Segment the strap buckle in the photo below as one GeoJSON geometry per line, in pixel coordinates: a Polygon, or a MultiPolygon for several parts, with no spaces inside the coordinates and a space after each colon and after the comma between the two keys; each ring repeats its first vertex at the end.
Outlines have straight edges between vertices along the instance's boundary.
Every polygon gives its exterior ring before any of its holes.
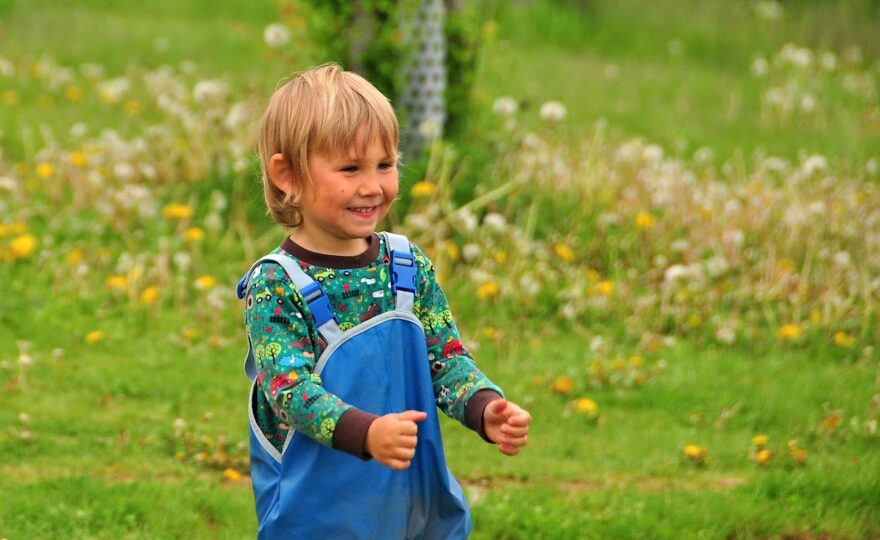
{"type": "Polygon", "coordinates": [[[333,312],[328,298],[321,287],[317,282],[314,282],[301,289],[300,293],[308,305],[310,311],[315,321],[317,327],[321,327],[325,323],[331,319],[338,322],[336,317],[333,312]]]}
{"type": "Polygon", "coordinates": [[[396,296],[398,289],[410,292],[416,294],[416,268],[414,258],[411,253],[403,252],[391,250],[391,277],[392,293],[396,296]]]}

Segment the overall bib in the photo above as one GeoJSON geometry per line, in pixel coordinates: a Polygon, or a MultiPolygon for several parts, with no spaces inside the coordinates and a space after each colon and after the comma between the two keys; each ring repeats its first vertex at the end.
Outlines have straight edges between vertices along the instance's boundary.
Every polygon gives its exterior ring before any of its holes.
{"type": "Polygon", "coordinates": [[[254,417],[255,393],[262,390],[255,379],[256,367],[250,346],[244,369],[252,382],[249,400],[250,434],[250,465],[261,539],[410,539],[441,540],[466,538],[471,530],[471,515],[462,491],[446,465],[423,328],[413,311],[416,269],[407,238],[383,232],[390,253],[391,281],[396,307],[344,332],[339,330],[328,299],[319,284],[306,275],[294,261],[284,255],[270,255],[256,262],[238,285],[239,298],[243,298],[250,275],[260,263],[273,262],[281,265],[302,295],[327,346],[319,358],[313,373],[321,376],[323,387],[352,406],[377,415],[414,410],[427,412],[427,419],[418,424],[418,444],[409,469],[397,471],[325,446],[291,428],[281,453],[265,438],[254,417]]]}

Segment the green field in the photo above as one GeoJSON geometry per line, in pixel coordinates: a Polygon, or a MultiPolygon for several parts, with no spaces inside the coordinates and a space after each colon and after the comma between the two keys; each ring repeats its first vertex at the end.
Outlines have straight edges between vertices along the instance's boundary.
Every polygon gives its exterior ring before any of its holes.
{"type": "MultiPolygon", "coordinates": [[[[393,226],[419,242],[437,265],[464,337],[483,370],[534,417],[529,444],[520,456],[507,458],[452,421],[443,423],[450,468],[465,486],[474,514],[474,538],[515,539],[550,538],[880,538],[880,313],[880,36],[880,8],[874,2],[591,2],[536,0],[480,3],[481,48],[473,120],[464,136],[435,146],[428,164],[407,165],[393,226]],[[560,122],[541,120],[540,108],[554,99],[567,109],[560,122]],[[492,111],[501,96],[513,98],[518,111],[505,118],[492,111]],[[430,194],[410,191],[424,177],[430,194]]],[[[263,103],[285,73],[324,61],[302,31],[281,51],[263,44],[263,29],[278,18],[280,1],[0,1],[0,387],[0,538],[248,538],[257,530],[247,469],[246,379],[239,367],[246,343],[233,285],[255,257],[277,245],[284,235],[264,214],[250,131],[263,103]]]]}

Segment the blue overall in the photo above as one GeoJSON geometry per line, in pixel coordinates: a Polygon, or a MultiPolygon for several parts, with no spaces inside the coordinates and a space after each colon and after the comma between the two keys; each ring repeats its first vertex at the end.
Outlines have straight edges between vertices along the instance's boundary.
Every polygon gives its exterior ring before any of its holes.
{"type": "Polygon", "coordinates": [[[391,283],[396,307],[344,332],[340,331],[324,290],[285,255],[270,255],[256,262],[238,285],[239,298],[243,298],[250,275],[257,265],[271,261],[281,265],[302,295],[321,335],[329,343],[319,358],[313,373],[320,375],[324,388],[352,406],[377,415],[414,410],[427,412],[427,419],[418,424],[418,444],[409,469],[395,472],[373,460],[366,461],[323,445],[291,428],[281,453],[265,438],[254,417],[255,392],[261,391],[255,379],[256,369],[251,349],[245,361],[245,370],[252,382],[249,403],[250,431],[250,465],[259,526],[258,539],[282,538],[335,540],[350,539],[465,539],[471,531],[471,514],[461,489],[446,465],[423,328],[413,311],[416,269],[407,238],[383,232],[391,253],[391,283]]]}

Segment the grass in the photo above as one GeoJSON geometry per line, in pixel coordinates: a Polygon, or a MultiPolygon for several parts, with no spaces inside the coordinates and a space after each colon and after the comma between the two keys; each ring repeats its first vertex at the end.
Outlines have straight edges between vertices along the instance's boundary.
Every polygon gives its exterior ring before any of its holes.
{"type": "MultiPolygon", "coordinates": [[[[475,515],[475,538],[880,538],[880,437],[868,433],[866,421],[877,416],[880,373],[877,355],[805,340],[797,346],[761,342],[722,348],[696,337],[661,346],[632,340],[622,322],[596,316],[588,333],[559,319],[525,321],[518,313],[489,309],[473,297],[473,285],[459,280],[448,289],[460,326],[475,349],[481,367],[535,418],[529,446],[519,458],[507,459],[450,420],[443,423],[450,468],[467,487],[475,515]],[[638,385],[591,386],[589,339],[598,333],[610,340],[612,356],[643,355],[646,380],[638,385]],[[750,459],[755,434],[767,434],[774,457],[763,468],[750,459]],[[589,397],[599,405],[597,419],[571,412],[573,399],[589,397]],[[705,464],[690,462],[681,452],[686,444],[699,444],[709,451],[705,464]],[[809,454],[800,467],[786,454],[792,439],[809,454]],[[573,387],[564,396],[550,388],[559,377],[569,378],[573,387]]],[[[61,258],[38,264],[23,260],[0,267],[5,286],[0,309],[0,538],[253,538],[255,523],[249,480],[228,473],[216,450],[240,459],[247,426],[243,410],[247,386],[240,364],[245,342],[237,303],[222,313],[198,313],[197,321],[165,304],[134,308],[66,273],[61,258]],[[98,327],[108,336],[92,346],[82,337],[98,327]],[[185,419],[187,439],[175,433],[175,420],[185,419]],[[19,364],[22,353],[33,361],[29,368],[19,364]],[[200,335],[185,337],[192,326],[200,335]]],[[[858,168],[878,151],[877,103],[852,103],[834,84],[822,96],[834,109],[834,122],[794,117],[772,123],[761,118],[760,97],[768,84],[748,74],[754,54],[771,55],[789,41],[840,52],[858,43],[868,64],[880,57],[876,7],[868,2],[786,4],[782,21],[757,21],[750,3],[713,2],[559,2],[490,3],[499,34],[483,53],[477,95],[488,110],[494,97],[510,94],[526,109],[520,129],[537,126],[535,111],[548,98],[564,101],[569,117],[555,134],[574,141],[605,118],[613,140],[637,136],[662,143],[670,153],[686,156],[706,144],[723,160],[752,155],[759,149],[795,160],[802,151],[828,155],[836,171],[858,168]]],[[[285,57],[268,53],[261,42],[262,29],[278,14],[275,2],[193,0],[137,3],[130,0],[65,2],[0,2],[0,33],[6,58],[34,62],[45,52],[66,66],[99,61],[110,74],[123,74],[130,62],[147,66],[197,61],[191,80],[224,76],[238,94],[266,95],[285,71],[317,62],[307,49],[285,57]]],[[[151,119],[130,117],[91,96],[74,105],[39,81],[22,88],[0,78],[0,93],[14,86],[21,91],[21,103],[0,114],[0,147],[6,160],[32,160],[47,128],[63,147],[67,130],[76,120],[137,135],[151,119]]],[[[246,205],[250,247],[223,248],[225,259],[199,252],[219,275],[276,244],[281,235],[270,231],[254,186],[246,205]]],[[[132,253],[153,249],[172,234],[158,225],[155,239],[107,232],[106,241],[132,253]]],[[[176,186],[175,200],[207,199],[211,189],[234,191],[227,179],[210,176],[206,182],[176,186]]],[[[89,246],[87,223],[98,215],[84,213],[82,228],[63,232],[89,246]]],[[[573,215],[579,201],[552,204],[543,215],[573,215]]],[[[462,144],[464,156],[489,152],[477,138],[462,144]]],[[[602,242],[600,230],[584,222],[571,230],[602,242]]],[[[479,122],[497,122],[487,114],[479,122]]]]}

